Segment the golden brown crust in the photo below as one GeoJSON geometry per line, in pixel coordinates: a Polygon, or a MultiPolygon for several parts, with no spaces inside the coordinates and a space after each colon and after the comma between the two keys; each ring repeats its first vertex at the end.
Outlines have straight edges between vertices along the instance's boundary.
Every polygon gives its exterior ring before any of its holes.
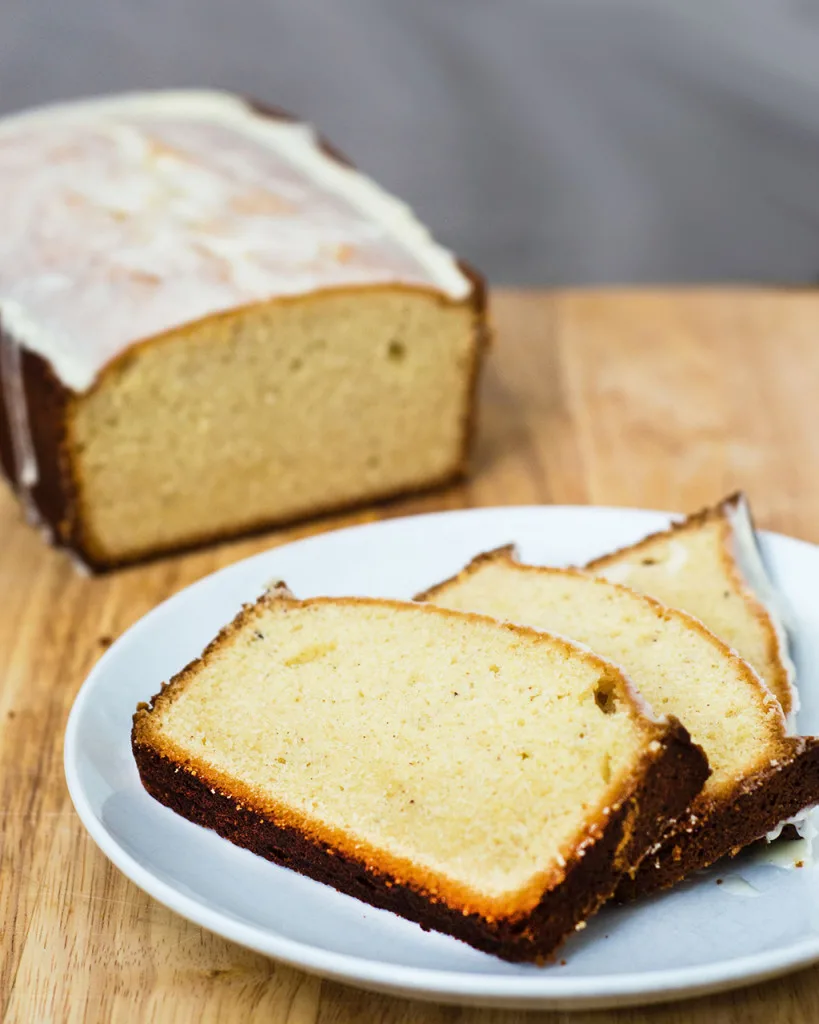
{"type": "Polygon", "coordinates": [[[584,567],[587,572],[606,565],[610,561],[628,553],[637,552],[647,545],[659,539],[672,537],[680,533],[703,525],[716,519],[723,519],[727,510],[735,507],[745,498],[741,490],[733,493],[714,506],[707,506],[678,520],[672,521],[666,529],[657,531],[642,538],[633,544],[624,546],[614,551],[589,561],[584,567]]]}
{"type": "Polygon", "coordinates": [[[500,561],[513,564],[517,567],[523,568],[523,563],[518,562],[516,555],[516,547],[514,542],[477,554],[469,563],[456,573],[440,582],[415,595],[413,600],[417,602],[425,602],[434,603],[435,597],[450,586],[470,577],[480,568],[489,563],[500,561]]]}
{"type": "Polygon", "coordinates": [[[592,560],[585,565],[585,571],[596,572],[625,555],[636,554],[653,543],[696,530],[709,523],[717,523],[720,528],[721,541],[720,548],[721,561],[727,576],[733,581],[735,590],[745,603],[750,615],[759,622],[766,637],[767,680],[771,680],[770,687],[778,698],[786,716],[791,713],[793,701],[789,675],[780,655],[780,640],[767,609],[752,590],[739,568],[732,547],[734,531],[730,516],[744,503],[750,517],[750,507],[742,491],[737,491],[713,506],[706,507],[670,525],[667,529],[650,534],[634,544],[629,545],[592,560]]]}
{"type": "MultiPolygon", "coordinates": [[[[792,737],[787,735],[784,717],[780,711],[772,717],[772,734],[767,753],[769,761],[753,774],[737,780],[733,787],[716,799],[701,793],[693,800],[687,815],[669,829],[661,844],[640,865],[633,877],[624,879],[618,888],[617,900],[631,899],[671,886],[692,872],[703,869],[724,856],[731,855],[775,829],[781,822],[819,801],[819,739],[811,737],[792,737]]],[[[771,700],[771,693],[754,671],[727,645],[712,633],[696,618],[641,594],[641,598],[654,607],[663,618],[681,619],[721,649],[721,654],[739,668],[749,686],[768,704],[771,700]]],[[[516,560],[514,545],[507,545],[479,555],[457,575],[421,593],[415,600],[434,602],[436,595],[450,584],[466,577],[488,562],[503,561],[524,572],[589,576],[586,572],[574,569],[558,569],[524,565],[516,560]]],[[[728,503],[741,500],[741,496],[733,496],[716,509],[704,510],[696,516],[698,523],[716,514],[728,503]]],[[[623,585],[600,580],[599,584],[635,593],[623,585]]]]}
{"type": "MultiPolygon", "coordinates": [[[[318,598],[300,602],[278,589],[247,607],[207,647],[201,657],[182,670],[146,705],[140,705],[133,719],[132,746],[143,783],[150,794],[188,819],[216,830],[231,841],[378,906],[395,911],[423,925],[453,934],[477,947],[512,960],[540,960],[551,954],[561,940],[610,896],[624,871],[634,866],[652,844],[657,842],[667,821],[677,818],[708,775],[707,762],[679,722],[646,723],[650,739],[642,759],[607,812],[586,823],[563,868],[555,866],[535,878],[523,891],[493,899],[428,872],[283,806],[262,799],[247,787],[174,749],[152,730],[153,715],[175,699],[202,666],[273,601],[306,605],[329,603],[375,605],[418,612],[420,608],[391,600],[318,598]]],[[[423,610],[430,614],[497,623],[485,617],[428,607],[423,610]]],[[[543,640],[543,634],[525,627],[507,626],[515,634],[543,640]]],[[[594,654],[581,652],[597,664],[611,668],[594,654]]],[[[624,699],[632,697],[624,687],[624,699]]]]}

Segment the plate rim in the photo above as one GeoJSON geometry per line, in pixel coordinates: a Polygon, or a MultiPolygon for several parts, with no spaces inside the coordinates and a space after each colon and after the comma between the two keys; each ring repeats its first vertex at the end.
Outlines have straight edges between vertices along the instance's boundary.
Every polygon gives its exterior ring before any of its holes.
{"type": "MultiPolygon", "coordinates": [[[[577,1009],[645,1005],[730,989],[782,975],[819,961],[819,935],[768,951],[720,960],[713,964],[659,969],[615,975],[558,977],[552,972],[529,976],[445,970],[391,963],[325,949],[288,937],[264,927],[243,922],[210,907],[158,877],[119,844],[95,812],[80,779],[81,750],[76,739],[84,710],[109,661],[117,657],[117,648],[130,636],[150,627],[172,602],[184,603],[190,591],[254,563],[274,556],[277,552],[328,538],[378,528],[399,528],[408,521],[490,517],[499,514],[580,514],[596,516],[633,516],[658,522],[678,519],[680,514],[622,506],[529,504],[446,510],[391,518],[324,531],[263,550],[204,575],[160,602],[125,630],[91,668],[74,697],[65,728],[63,762],[68,793],[82,825],[107,859],[140,889],[178,915],[224,938],[303,971],[366,989],[424,1000],[499,1007],[577,1009]]],[[[771,531],[758,531],[765,540],[817,549],[816,544],[771,531]]]]}

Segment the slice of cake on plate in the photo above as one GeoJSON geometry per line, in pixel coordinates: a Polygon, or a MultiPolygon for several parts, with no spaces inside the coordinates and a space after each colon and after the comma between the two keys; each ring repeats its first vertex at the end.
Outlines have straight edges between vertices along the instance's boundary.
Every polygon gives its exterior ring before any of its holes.
{"type": "Polygon", "coordinates": [[[135,94],[45,108],[0,120],[0,464],[33,522],[92,567],[101,568],[275,524],[442,484],[465,471],[475,410],[475,388],[487,332],[482,281],[433,240],[407,207],[355,169],[307,125],[227,93],[193,91],[135,94]]]}
{"type": "Polygon", "coordinates": [[[689,815],[673,826],[668,835],[619,888],[619,898],[641,895],[665,887],[760,838],[786,819],[819,800],[819,739],[789,735],[781,706],[754,669],[692,615],[663,605],[624,586],[574,570],[526,566],[517,561],[510,547],[477,557],[461,574],[420,594],[418,599],[456,610],[473,611],[564,635],[585,644],[623,669],[657,713],[677,716],[707,755],[713,773],[691,806],[689,815]]]}
{"type": "MultiPolygon", "coordinates": [[[[782,595],[778,593],[763,561],[748,500],[739,492],[633,544],[593,560],[585,568],[610,580],[619,581],[696,616],[740,653],[757,671],[781,703],[790,732],[797,734],[796,715],[800,705],[794,665],[789,654],[782,595]]],[[[791,821],[781,822],[769,832],[767,838],[813,836],[816,830],[809,813],[799,813],[791,821]]]]}
{"type": "Polygon", "coordinates": [[[706,759],[674,718],[655,718],[621,670],[566,640],[474,615],[388,600],[319,598],[300,602],[279,589],[248,605],[205,651],[135,714],[131,742],[142,782],[151,795],[182,815],[241,846],[347,893],[510,960],[544,960],[614,892],[621,877],[657,842],[669,821],[681,815],[708,775],[706,759]]]}
{"type": "Polygon", "coordinates": [[[790,723],[798,709],[798,696],[794,683],[794,668],[788,654],[786,632],[777,607],[780,601],[762,560],[747,499],[738,493],[628,547],[594,559],[585,567],[588,571],[652,596],[670,606],[680,608],[694,615],[752,665],[779,700],[790,723]]]}

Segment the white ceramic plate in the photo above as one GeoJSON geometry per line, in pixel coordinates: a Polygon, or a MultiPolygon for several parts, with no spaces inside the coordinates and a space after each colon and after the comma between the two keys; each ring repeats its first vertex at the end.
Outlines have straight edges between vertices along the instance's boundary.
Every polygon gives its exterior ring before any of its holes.
{"type": "MultiPolygon", "coordinates": [[[[758,855],[712,869],[673,891],[634,907],[605,909],[562,949],[563,962],[544,967],[510,965],[437,933],[424,933],[419,927],[268,862],[179,817],[150,798],[141,787],[130,750],[131,717],[136,705],[199,652],[245,601],[254,599],[271,579],[284,578],[299,596],[355,594],[406,598],[457,570],[477,552],[515,540],[525,560],[547,564],[577,563],[664,526],[668,517],[652,512],[586,507],[519,507],[452,512],[388,521],[321,535],[255,556],[203,579],[156,608],[119,639],[100,660],[81,689],[68,722],[65,746],[65,772],[74,806],[93,839],[118,868],[150,895],[190,920],[233,941],[309,971],[371,989],[440,1001],[513,1007],[576,1008],[644,1003],[705,993],[771,977],[819,960],[819,868],[788,869],[758,855]]],[[[765,557],[792,610],[794,650],[802,691],[801,732],[819,732],[819,547],[769,533],[762,538],[765,557]]]]}

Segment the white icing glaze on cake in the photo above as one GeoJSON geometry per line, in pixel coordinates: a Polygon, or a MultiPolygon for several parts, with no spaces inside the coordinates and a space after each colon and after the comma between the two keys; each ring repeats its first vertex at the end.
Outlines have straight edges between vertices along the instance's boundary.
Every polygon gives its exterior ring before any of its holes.
{"type": "MultiPolygon", "coordinates": [[[[472,286],[450,253],[436,244],[408,208],[365,176],[324,153],[311,126],[260,115],[240,98],[220,92],[194,91],[136,94],[50,107],[0,121],[0,317],[4,330],[20,344],[46,358],[64,384],[77,393],[90,389],[104,366],[137,341],[218,312],[266,300],[329,288],[394,283],[433,288],[455,301],[467,297],[472,286]]],[[[17,446],[26,447],[26,425],[19,421],[17,446]]],[[[31,464],[23,452],[21,477],[31,464]]]]}
{"type": "Polygon", "coordinates": [[[19,345],[8,336],[0,332],[0,378],[3,401],[9,424],[16,490],[21,497],[27,520],[33,524],[40,524],[40,517],[31,496],[31,491],[38,481],[39,473],[29,421],[21,365],[22,353],[19,345]]]}
{"type": "Polygon", "coordinates": [[[796,684],[796,669],[789,653],[787,632],[785,624],[786,615],[783,598],[772,582],[763,562],[747,502],[743,495],[736,500],[725,505],[725,513],[731,528],[734,545],[733,553],[738,567],[747,586],[768,614],[777,640],[778,656],[785,670],[791,693],[791,708],[786,720],[789,733],[796,734],[796,716],[800,704],[799,693],[796,684]]]}
{"type": "MultiPolygon", "coordinates": [[[[688,560],[688,552],[684,544],[672,538],[668,542],[669,556],[660,568],[668,576],[673,576],[683,568],[688,560]]],[[[632,567],[627,561],[622,563],[606,566],[603,572],[603,578],[610,582],[627,586],[632,567]]]]}
{"type": "Polygon", "coordinates": [[[796,815],[781,822],[765,836],[770,844],[779,838],[784,828],[788,825],[793,825],[799,837],[810,845],[819,834],[816,819],[816,807],[811,807],[800,812],[796,815]]]}

